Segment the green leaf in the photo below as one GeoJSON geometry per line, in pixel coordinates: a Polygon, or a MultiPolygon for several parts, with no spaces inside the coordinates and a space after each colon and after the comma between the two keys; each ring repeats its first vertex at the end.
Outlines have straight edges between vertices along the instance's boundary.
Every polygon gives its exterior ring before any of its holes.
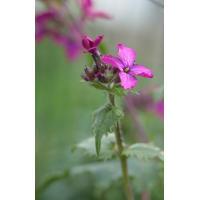
{"type": "MultiPolygon", "coordinates": [[[[116,145],[116,141],[114,133],[112,133],[108,135],[108,137],[103,136],[101,141],[102,145],[101,146],[103,147],[101,151],[101,155],[97,158],[100,159],[107,160],[112,158],[115,154],[116,145]]],[[[81,149],[84,150],[86,155],[95,156],[96,158],[95,143],[95,137],[91,137],[81,142],[73,147],[72,147],[71,151],[73,152],[77,149],[81,149]]]]}
{"type": "Polygon", "coordinates": [[[64,171],[59,171],[48,174],[43,180],[39,187],[37,188],[36,189],[36,194],[35,192],[36,198],[37,200],[37,198],[43,190],[47,188],[49,185],[58,180],[63,179],[69,177],[70,173],[69,169],[68,169],[64,171]]]}
{"type": "Polygon", "coordinates": [[[88,81],[82,80],[78,82],[78,84],[85,83],[88,81]]]}
{"type": "Polygon", "coordinates": [[[82,80],[78,82],[79,84],[84,83],[88,83],[89,85],[90,86],[95,88],[99,90],[107,90],[107,87],[100,83],[95,82],[91,82],[83,80],[82,80]]]}
{"type": "Polygon", "coordinates": [[[103,135],[107,136],[109,131],[111,134],[111,127],[113,127],[118,120],[124,116],[124,114],[121,108],[117,107],[112,107],[111,103],[106,106],[104,106],[100,108],[93,113],[93,118],[94,122],[92,128],[93,131],[95,135],[95,141],[97,156],[99,156],[101,147],[101,139],[103,136],[103,135]]]}
{"type": "MultiPolygon", "coordinates": [[[[86,164],[82,165],[74,166],[62,172],[52,173],[46,177],[43,183],[40,187],[36,189],[36,199],[39,194],[43,191],[51,184],[61,179],[72,177],[87,173],[91,174],[93,176],[95,185],[94,186],[95,189],[107,189],[111,184],[112,186],[113,181],[119,181],[122,177],[121,165],[118,159],[115,159],[110,161],[104,162],[99,162],[86,164]]],[[[137,192],[141,192],[145,190],[149,190],[153,189],[159,180],[159,174],[160,170],[158,164],[155,160],[148,161],[150,162],[145,162],[136,158],[132,159],[132,158],[127,160],[128,168],[128,173],[131,178],[131,182],[137,191],[137,192]]]]}
{"type": "Polygon", "coordinates": [[[129,91],[138,95],[140,95],[133,87],[131,91],[129,89],[129,91]]]}
{"type": "Polygon", "coordinates": [[[126,148],[123,152],[123,155],[134,157],[136,156],[137,157],[140,159],[148,160],[148,159],[152,158],[157,157],[164,161],[164,152],[160,150],[161,149],[150,144],[141,143],[137,143],[132,145],[127,149],[126,148]]]}
{"type": "Polygon", "coordinates": [[[113,89],[109,91],[109,93],[113,93],[117,96],[119,97],[123,97],[129,92],[131,92],[139,95],[139,94],[133,87],[132,90],[126,89],[125,91],[123,88],[120,83],[116,85],[113,89]]]}
{"type": "Polygon", "coordinates": [[[106,86],[102,85],[104,84],[99,84],[95,82],[88,82],[90,86],[95,88],[99,90],[107,90],[106,86]]]}

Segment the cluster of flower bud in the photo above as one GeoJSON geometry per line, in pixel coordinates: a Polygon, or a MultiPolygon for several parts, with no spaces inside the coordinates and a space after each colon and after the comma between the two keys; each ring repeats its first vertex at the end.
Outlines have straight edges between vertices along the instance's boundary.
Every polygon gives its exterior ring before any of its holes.
{"type": "Polygon", "coordinates": [[[92,56],[94,61],[93,68],[92,70],[91,68],[87,66],[86,65],[84,69],[85,73],[82,73],[81,76],[85,81],[89,81],[91,82],[95,80],[96,80],[102,83],[109,83],[109,81],[113,81],[112,77],[113,78],[115,78],[114,81],[116,83],[121,83],[119,75],[117,73],[119,72],[118,68],[109,65],[105,63],[101,60],[102,55],[97,51],[92,54],[92,56]]]}

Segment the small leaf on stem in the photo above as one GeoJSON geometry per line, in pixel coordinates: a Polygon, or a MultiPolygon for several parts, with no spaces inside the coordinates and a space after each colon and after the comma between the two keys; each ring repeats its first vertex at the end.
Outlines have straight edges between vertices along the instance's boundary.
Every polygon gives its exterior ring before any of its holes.
{"type": "Polygon", "coordinates": [[[103,136],[103,135],[107,136],[109,131],[110,133],[112,132],[111,129],[115,124],[118,120],[124,116],[124,114],[121,108],[117,107],[111,107],[107,105],[100,108],[93,113],[94,117],[93,119],[94,121],[92,128],[93,131],[95,135],[95,140],[96,150],[97,156],[99,156],[101,147],[101,140],[103,136]]]}

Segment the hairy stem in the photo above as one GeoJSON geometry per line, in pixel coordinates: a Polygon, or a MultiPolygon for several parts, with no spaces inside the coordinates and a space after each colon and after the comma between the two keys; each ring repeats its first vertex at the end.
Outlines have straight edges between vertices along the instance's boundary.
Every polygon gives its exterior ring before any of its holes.
{"type": "MultiPolygon", "coordinates": [[[[126,196],[128,200],[134,200],[134,199],[131,187],[128,173],[127,162],[127,158],[123,155],[122,154],[123,148],[121,136],[121,132],[119,124],[119,122],[117,122],[117,126],[115,128],[115,133],[118,149],[118,155],[121,163],[121,167],[123,175],[123,178],[125,190],[126,196]]],[[[114,96],[115,98],[114,94],[109,94],[109,100],[112,105],[115,106],[115,101],[114,96]]]]}

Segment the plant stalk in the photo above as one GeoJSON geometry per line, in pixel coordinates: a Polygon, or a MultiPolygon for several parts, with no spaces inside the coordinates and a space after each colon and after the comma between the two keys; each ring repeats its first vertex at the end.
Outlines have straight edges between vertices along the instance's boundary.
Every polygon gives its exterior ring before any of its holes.
{"type": "MultiPolygon", "coordinates": [[[[130,181],[128,173],[127,163],[126,159],[127,160],[126,156],[122,155],[123,149],[121,136],[121,132],[119,124],[119,121],[117,121],[117,126],[115,128],[115,133],[118,149],[118,155],[120,160],[122,172],[123,174],[123,178],[125,190],[126,195],[127,199],[128,200],[134,200],[133,193],[131,188],[130,181]]],[[[114,96],[115,98],[114,94],[108,94],[110,103],[114,106],[115,106],[115,101],[114,96]]]]}

